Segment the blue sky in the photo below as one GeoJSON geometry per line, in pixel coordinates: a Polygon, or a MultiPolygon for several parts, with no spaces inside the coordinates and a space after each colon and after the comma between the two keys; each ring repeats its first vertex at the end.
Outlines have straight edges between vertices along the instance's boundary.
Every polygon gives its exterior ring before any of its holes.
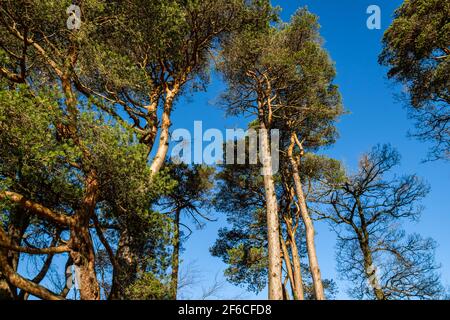
{"type": "MultiPolygon", "coordinates": [[[[336,83],[340,88],[348,114],[342,118],[338,125],[341,137],[334,146],[324,152],[340,160],[350,169],[355,169],[359,155],[378,143],[390,143],[398,149],[402,155],[402,166],[397,168],[397,173],[415,173],[427,180],[432,188],[431,192],[423,203],[426,208],[419,223],[406,225],[408,231],[418,231],[424,236],[435,238],[439,245],[436,255],[437,261],[442,264],[442,278],[445,285],[450,285],[450,251],[448,247],[450,240],[450,210],[447,199],[450,188],[450,171],[447,162],[433,162],[423,163],[429,145],[407,137],[407,132],[414,129],[412,120],[408,119],[406,110],[396,100],[394,95],[402,90],[386,78],[386,70],[378,65],[377,57],[380,52],[382,35],[392,18],[393,11],[401,4],[402,0],[304,0],[278,0],[273,3],[282,6],[282,19],[287,22],[296,9],[306,5],[311,11],[319,16],[326,48],[336,63],[337,73],[336,83]],[[378,5],[382,11],[382,30],[369,30],[366,26],[366,21],[369,15],[365,13],[369,5],[378,5]]],[[[196,93],[189,99],[179,101],[174,116],[172,129],[183,128],[192,129],[195,121],[203,121],[203,129],[216,128],[222,130],[230,128],[245,128],[248,120],[244,118],[226,118],[223,111],[214,106],[214,102],[225,87],[219,78],[214,75],[206,93],[196,93]]],[[[223,278],[222,272],[226,266],[219,259],[210,256],[209,249],[217,237],[217,230],[225,224],[224,215],[215,212],[218,222],[208,223],[205,229],[196,231],[185,245],[186,249],[182,256],[184,265],[195,264],[200,281],[196,287],[185,293],[187,297],[197,298],[201,296],[201,288],[210,286],[216,277],[223,278]]],[[[317,233],[316,240],[318,255],[323,277],[335,279],[339,287],[338,298],[347,299],[346,288],[348,283],[338,280],[335,258],[335,234],[330,231],[326,223],[316,223],[317,233]]],[[[266,298],[266,291],[257,296],[240,288],[226,284],[220,293],[220,298],[266,298]]]]}

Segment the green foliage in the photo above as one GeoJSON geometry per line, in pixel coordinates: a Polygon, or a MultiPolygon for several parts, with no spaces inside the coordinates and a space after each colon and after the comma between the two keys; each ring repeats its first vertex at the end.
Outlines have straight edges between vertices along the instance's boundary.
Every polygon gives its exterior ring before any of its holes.
{"type": "Polygon", "coordinates": [[[228,266],[225,272],[225,276],[231,283],[242,286],[246,286],[249,291],[260,292],[267,284],[267,238],[265,209],[265,198],[263,177],[260,173],[260,165],[249,165],[247,160],[246,164],[224,165],[220,169],[216,176],[217,188],[213,203],[216,210],[225,213],[230,227],[220,228],[216,242],[210,249],[211,254],[222,259],[228,266]]]}
{"type": "Polygon", "coordinates": [[[57,103],[57,98],[51,91],[34,93],[25,87],[19,87],[15,90],[0,90],[0,169],[2,184],[7,184],[8,188],[19,192],[33,199],[43,193],[53,197],[59,198],[59,205],[63,205],[64,201],[72,201],[78,197],[80,193],[79,183],[70,181],[76,178],[69,163],[76,162],[79,157],[80,152],[71,141],[60,141],[56,127],[62,114],[57,103]]]}
{"type": "Polygon", "coordinates": [[[119,208],[131,211],[135,214],[145,216],[151,205],[158,197],[169,192],[176,186],[176,182],[164,170],[150,180],[151,173],[147,161],[147,148],[139,143],[132,131],[128,131],[116,123],[112,122],[106,122],[101,118],[97,118],[91,113],[83,113],[80,120],[80,131],[86,145],[90,147],[91,161],[90,166],[95,167],[101,188],[101,198],[107,201],[108,205],[114,207],[113,212],[119,208]]]}
{"type": "Polygon", "coordinates": [[[225,262],[230,265],[225,271],[225,275],[231,283],[242,286],[244,283],[248,282],[250,291],[259,292],[266,286],[267,266],[267,253],[264,248],[256,247],[247,247],[243,244],[239,244],[238,246],[228,249],[227,254],[227,260],[225,262]]]}
{"type": "Polygon", "coordinates": [[[409,103],[412,107],[411,113],[417,120],[418,131],[417,136],[422,139],[435,141],[435,146],[431,151],[432,157],[448,159],[450,150],[449,132],[450,76],[450,7],[449,1],[431,0],[406,0],[396,12],[394,21],[385,34],[383,40],[384,47],[379,59],[380,63],[389,67],[388,76],[400,82],[406,89],[409,103]]]}
{"type": "Polygon", "coordinates": [[[210,250],[211,254],[222,259],[228,266],[224,273],[228,281],[236,285],[242,286],[246,286],[249,291],[260,292],[267,285],[267,253],[264,227],[264,223],[257,223],[257,218],[249,224],[234,225],[233,229],[222,228],[219,231],[218,239],[210,250]]]}
{"type": "Polygon", "coordinates": [[[332,83],[335,76],[334,65],[323,48],[316,16],[301,8],[292,18],[290,23],[280,23],[267,29],[253,30],[241,32],[227,41],[222,52],[222,62],[219,66],[228,84],[228,90],[223,96],[222,102],[229,114],[239,114],[243,113],[261,116],[261,110],[258,111],[259,104],[263,103],[265,121],[272,120],[271,127],[280,129],[284,140],[289,139],[291,132],[296,132],[304,147],[313,150],[319,147],[333,143],[338,136],[334,124],[336,120],[343,112],[340,95],[337,86],[332,83]],[[269,119],[269,112],[264,100],[270,98],[272,102],[271,112],[273,119],[269,119]]]}
{"type": "Polygon", "coordinates": [[[137,109],[163,94],[167,85],[172,86],[175,80],[183,85],[189,80],[193,80],[192,87],[202,87],[208,80],[210,53],[218,44],[218,40],[229,32],[242,26],[250,16],[252,11],[246,1],[238,0],[228,1],[222,0],[190,1],[152,1],[134,0],[136,1],[108,3],[104,11],[95,19],[112,19],[106,23],[96,25],[96,30],[92,29],[89,34],[90,43],[83,45],[80,55],[80,73],[88,85],[111,97],[111,90],[124,101],[132,103],[137,109]]]}
{"type": "MultiPolygon", "coordinates": [[[[203,87],[207,83],[211,53],[230,32],[258,21],[260,13],[270,7],[267,1],[220,0],[196,1],[113,1],[89,0],[80,2],[82,23],[80,30],[69,30],[66,25],[68,17],[66,10],[73,2],[45,0],[40,2],[20,1],[2,1],[0,15],[2,20],[0,60],[2,71],[13,82],[26,82],[31,95],[51,87],[65,95],[51,97],[52,113],[31,110],[39,104],[34,100],[24,108],[18,105],[12,110],[23,118],[27,128],[10,124],[15,116],[7,108],[1,120],[9,126],[2,133],[2,151],[16,153],[3,158],[1,176],[2,188],[18,191],[26,197],[53,209],[71,214],[82,209],[82,197],[87,188],[86,178],[94,173],[99,186],[95,213],[101,225],[106,225],[105,236],[117,253],[118,261],[122,252],[132,258],[128,280],[134,279],[138,268],[159,277],[166,271],[172,220],[158,212],[161,197],[182,202],[182,210],[198,213],[197,206],[205,201],[212,186],[210,169],[195,168],[193,173],[181,170],[177,177],[169,168],[151,176],[148,166],[148,158],[160,124],[157,115],[165,106],[167,93],[176,87],[178,95],[189,81],[194,88],[203,87]],[[33,40],[33,44],[20,40],[17,33],[33,40]],[[69,95],[67,84],[77,93],[69,95]],[[21,56],[26,49],[26,62],[21,56]],[[71,98],[75,100],[73,104],[66,104],[71,98]],[[17,176],[18,169],[26,175],[17,176]],[[190,178],[183,181],[185,173],[190,178]]],[[[9,83],[4,92],[10,96],[16,89],[9,83]]],[[[4,96],[2,100],[9,101],[10,97],[4,96]]]]}
{"type": "Polygon", "coordinates": [[[176,182],[176,186],[171,191],[163,202],[167,205],[183,210],[195,211],[196,207],[207,206],[208,204],[208,199],[212,196],[211,192],[214,185],[213,177],[215,172],[215,168],[204,165],[197,165],[189,166],[182,163],[180,164],[168,163],[166,167],[167,174],[176,182]]]}
{"type": "MultiPolygon", "coordinates": [[[[0,91],[0,184],[2,190],[15,191],[50,208],[71,214],[79,208],[84,190],[84,175],[90,168],[95,168],[99,185],[98,216],[101,223],[114,225],[121,228],[128,227],[140,244],[141,264],[156,275],[164,274],[168,266],[168,247],[170,240],[170,221],[152,208],[155,202],[161,195],[170,193],[178,183],[170,177],[167,170],[162,171],[151,179],[147,156],[147,149],[139,143],[134,133],[101,115],[84,109],[80,106],[81,112],[77,120],[77,131],[81,144],[76,144],[60,135],[60,123],[65,120],[59,97],[49,90],[36,92],[23,85],[14,90],[6,89],[0,91]],[[82,157],[82,150],[89,150],[89,157],[82,157]]],[[[6,200],[1,202],[2,219],[6,223],[14,218],[13,206],[6,200]]],[[[108,239],[112,240],[116,237],[108,232],[108,239]]],[[[33,223],[39,226],[43,223],[37,219],[33,223]]]]}
{"type": "Polygon", "coordinates": [[[383,40],[384,50],[380,57],[380,61],[390,67],[388,75],[408,84],[411,95],[411,101],[414,107],[419,107],[427,100],[432,99],[434,95],[448,97],[449,55],[448,51],[450,44],[450,5],[447,1],[429,0],[406,0],[396,12],[394,21],[386,32],[383,40]]]}
{"type": "Polygon", "coordinates": [[[154,274],[150,273],[145,273],[140,275],[136,281],[128,288],[126,294],[128,299],[133,300],[170,300],[169,290],[169,286],[162,281],[162,280],[157,278],[154,274]]]}
{"type": "Polygon", "coordinates": [[[328,157],[311,153],[307,153],[302,157],[300,167],[301,175],[306,178],[311,180],[322,181],[326,180],[327,182],[338,183],[342,183],[346,178],[346,174],[344,169],[339,161],[328,157]]]}

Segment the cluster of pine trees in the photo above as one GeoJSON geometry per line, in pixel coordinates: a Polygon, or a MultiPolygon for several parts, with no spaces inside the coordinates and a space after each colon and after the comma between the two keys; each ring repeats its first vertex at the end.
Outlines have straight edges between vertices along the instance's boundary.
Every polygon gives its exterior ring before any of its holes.
{"type": "MultiPolygon", "coordinates": [[[[176,299],[180,285],[180,254],[190,231],[186,218],[200,227],[212,219],[203,209],[212,208],[227,215],[229,226],[221,229],[210,253],[228,264],[225,275],[229,281],[257,292],[268,286],[269,299],[333,299],[337,287],[332,279],[322,279],[316,249],[315,220],[327,220],[338,235],[338,265],[342,276],[353,284],[351,294],[358,299],[430,299],[444,296],[437,265],[434,261],[435,243],[416,234],[408,234],[400,227],[403,220],[418,219],[422,210],[420,203],[430,189],[417,175],[394,176],[390,173],[401,157],[390,145],[376,145],[360,159],[358,172],[349,174],[339,161],[318,154],[321,148],[334,144],[337,138],[336,122],[344,112],[338,87],[334,84],[335,68],[320,38],[318,18],[304,8],[298,10],[289,22],[281,22],[278,10],[267,0],[132,0],[124,1],[80,0],[81,28],[67,28],[67,8],[74,3],[68,0],[0,0],[0,299],[27,300],[30,296],[58,301],[69,297],[72,266],[77,271],[79,299],[176,299]],[[207,88],[210,70],[213,65],[227,83],[220,102],[228,114],[250,118],[249,128],[260,129],[260,163],[208,166],[173,163],[168,156],[173,109],[188,108],[177,103],[184,95],[207,88]],[[272,175],[272,147],[270,131],[280,130],[280,170],[272,175]]],[[[389,75],[407,86],[412,114],[419,119],[418,137],[436,142],[432,157],[449,159],[450,2],[435,0],[406,0],[386,33],[380,62],[390,67],[389,75]]]]}

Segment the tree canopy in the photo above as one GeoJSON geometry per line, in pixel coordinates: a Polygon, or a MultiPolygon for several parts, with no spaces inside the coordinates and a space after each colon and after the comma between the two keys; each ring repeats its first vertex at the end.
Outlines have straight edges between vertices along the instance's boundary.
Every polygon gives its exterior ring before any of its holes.
{"type": "MultiPolygon", "coordinates": [[[[315,226],[324,218],[337,233],[339,251],[337,262],[340,276],[352,282],[352,294],[357,298],[380,299],[431,299],[444,297],[434,256],[435,242],[418,234],[409,234],[400,227],[403,221],[419,219],[429,186],[415,175],[393,176],[390,171],[399,163],[399,154],[390,145],[378,145],[360,159],[358,171],[351,174],[341,162],[323,153],[338,140],[337,120],[345,113],[339,88],[335,82],[336,69],[320,34],[319,18],[306,8],[299,8],[287,23],[281,19],[280,10],[268,0],[198,0],[60,1],[0,0],[0,300],[27,300],[31,298],[50,300],[79,299],[83,300],[178,299],[185,283],[180,271],[184,264],[182,255],[190,235],[226,215],[227,225],[221,225],[210,253],[227,265],[224,276],[231,283],[258,294],[267,286],[269,300],[322,300],[335,298],[337,290],[335,279],[323,278],[317,245],[322,239],[315,226]],[[191,111],[184,98],[207,89],[213,71],[223,79],[219,102],[226,114],[245,119],[249,134],[226,144],[224,158],[244,158],[245,163],[231,164],[225,161],[213,166],[180,162],[169,156],[174,109],[185,115],[191,111]],[[250,148],[256,149],[256,163],[251,159],[250,148]],[[69,25],[76,14],[80,26],[69,25]],[[78,280],[73,289],[73,272],[78,280]]],[[[406,87],[413,114],[419,121],[419,138],[435,140],[434,158],[448,157],[449,53],[449,3],[442,1],[405,0],[384,38],[380,62],[389,67],[389,77],[400,81],[406,87]]]]}
{"type": "Polygon", "coordinates": [[[389,68],[388,77],[397,80],[403,85],[411,110],[412,117],[416,119],[418,131],[415,135],[424,140],[431,140],[434,144],[430,154],[431,158],[449,159],[450,145],[449,134],[450,111],[449,113],[450,96],[450,5],[447,1],[431,0],[407,0],[396,10],[394,20],[386,32],[383,39],[383,51],[378,60],[389,68]]]}

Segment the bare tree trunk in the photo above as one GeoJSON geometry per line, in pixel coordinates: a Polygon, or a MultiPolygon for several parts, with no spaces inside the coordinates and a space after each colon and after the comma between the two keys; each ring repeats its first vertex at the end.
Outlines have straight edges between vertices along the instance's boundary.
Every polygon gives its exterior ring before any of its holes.
{"type": "Polygon", "coordinates": [[[285,278],[285,280],[282,284],[283,290],[283,300],[291,300],[289,293],[287,289],[287,286],[288,278],[285,278]]]}
{"type": "Polygon", "coordinates": [[[95,255],[92,241],[88,226],[83,226],[81,227],[75,227],[71,233],[71,243],[70,245],[71,249],[70,255],[78,273],[80,296],[81,300],[100,300],[100,291],[95,269],[95,255]]]}
{"type": "Polygon", "coordinates": [[[171,124],[171,120],[170,118],[174,100],[179,90],[179,86],[177,83],[172,90],[167,89],[166,100],[164,104],[164,108],[161,120],[161,129],[158,148],[155,156],[152,162],[150,167],[152,174],[158,173],[162,167],[166,159],[167,154],[169,147],[169,140],[170,136],[169,131],[171,124]]]}
{"type": "Polygon", "coordinates": [[[268,131],[265,126],[264,121],[260,121],[261,125],[260,136],[260,151],[262,158],[262,162],[264,178],[264,183],[266,199],[267,228],[268,246],[268,252],[269,264],[268,268],[269,272],[268,276],[269,292],[269,300],[282,300],[283,296],[282,279],[281,252],[279,234],[279,223],[277,198],[275,192],[275,185],[272,172],[272,162],[269,141],[268,131]]]}
{"type": "Polygon", "coordinates": [[[365,272],[367,278],[377,300],[387,300],[387,298],[380,286],[379,281],[376,274],[376,270],[373,262],[373,258],[369,240],[369,234],[367,230],[367,226],[366,221],[360,199],[359,197],[354,197],[357,205],[357,211],[360,218],[361,224],[361,232],[357,232],[359,244],[363,255],[365,272]]]}
{"type": "Polygon", "coordinates": [[[179,262],[180,240],[180,234],[179,230],[180,226],[180,210],[176,209],[175,215],[174,228],[173,250],[172,257],[172,262],[171,285],[171,291],[172,299],[176,300],[177,298],[178,283],[179,271],[179,262]]]}
{"type": "Polygon", "coordinates": [[[305,226],[306,236],[306,241],[310,270],[312,275],[315,297],[318,300],[325,300],[324,292],[318,260],[316,252],[314,236],[315,238],[315,232],[313,223],[308,211],[305,198],[303,191],[298,167],[299,163],[294,159],[293,152],[295,141],[293,136],[288,152],[288,156],[290,161],[297,199],[298,203],[299,203],[301,216],[305,226]]]}
{"type": "Polygon", "coordinates": [[[147,156],[149,156],[151,151],[152,151],[155,143],[158,131],[158,101],[154,101],[152,98],[152,103],[146,106],[147,111],[146,122],[147,122],[146,126],[146,130],[142,137],[141,136],[140,142],[147,147],[148,152],[147,156]]]}
{"type": "MultiPolygon", "coordinates": [[[[285,266],[287,274],[287,278],[289,281],[291,285],[292,291],[294,298],[294,300],[297,300],[296,295],[296,284],[294,278],[290,255],[289,254],[286,243],[282,236],[280,234],[280,239],[283,257],[284,263],[285,261],[285,266]]],[[[284,289],[286,292],[286,286],[284,283],[284,289]]]]}
{"type": "Polygon", "coordinates": [[[298,251],[297,245],[295,239],[292,234],[292,232],[289,232],[290,242],[291,251],[293,263],[293,274],[295,286],[295,294],[294,299],[299,300],[304,300],[304,296],[303,283],[301,271],[300,257],[298,251]]]}
{"type": "Polygon", "coordinates": [[[372,253],[368,244],[367,240],[362,239],[362,242],[360,239],[360,247],[363,253],[364,261],[365,273],[368,280],[375,296],[377,300],[388,300],[379,284],[378,278],[377,278],[375,266],[373,264],[373,260],[372,253]]]}

